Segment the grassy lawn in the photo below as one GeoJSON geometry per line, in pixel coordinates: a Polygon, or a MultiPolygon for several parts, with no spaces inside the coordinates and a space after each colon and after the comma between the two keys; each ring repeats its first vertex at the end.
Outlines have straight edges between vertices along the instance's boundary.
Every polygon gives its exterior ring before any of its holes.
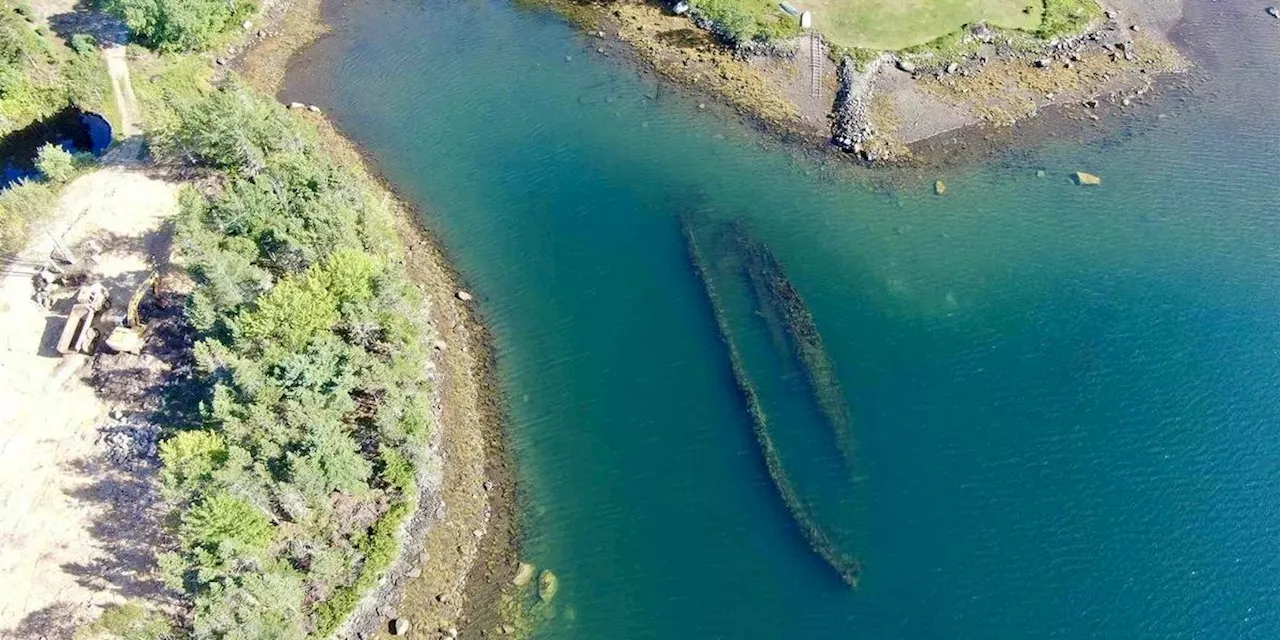
{"type": "MultiPolygon", "coordinates": [[[[961,31],[964,26],[984,22],[999,28],[1033,34],[1046,39],[1081,32],[1091,20],[1101,16],[1101,7],[1093,0],[789,0],[796,8],[812,12],[815,26],[833,44],[849,50],[898,51],[922,45],[961,31]]],[[[689,0],[738,41],[786,38],[799,33],[799,19],[780,10],[778,0],[689,0]]]]}
{"type": "Polygon", "coordinates": [[[1043,11],[1042,0],[804,0],[793,4],[813,12],[815,28],[823,32],[834,44],[880,50],[898,50],[927,42],[960,29],[964,25],[984,21],[996,27],[1033,31],[1040,25],[1043,11]]]}

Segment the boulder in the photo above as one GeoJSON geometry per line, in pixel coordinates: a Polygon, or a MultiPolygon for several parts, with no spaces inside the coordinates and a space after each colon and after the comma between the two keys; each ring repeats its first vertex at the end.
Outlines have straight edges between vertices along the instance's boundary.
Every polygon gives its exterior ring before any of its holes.
{"type": "Polygon", "coordinates": [[[316,113],[321,113],[321,108],[316,105],[310,105],[306,107],[310,111],[316,113]]]}
{"type": "Polygon", "coordinates": [[[531,581],[536,571],[536,567],[532,564],[521,562],[518,567],[517,572],[512,582],[516,586],[524,586],[531,581]]]}
{"type": "Polygon", "coordinates": [[[934,191],[936,195],[943,195],[946,191],[946,187],[945,183],[941,180],[936,180],[934,184],[934,191]]]}
{"type": "Polygon", "coordinates": [[[292,110],[298,110],[303,109],[307,106],[303,103],[297,101],[288,103],[288,108],[292,110]]]}
{"type": "Polygon", "coordinates": [[[958,63],[954,62],[950,62],[945,69],[945,73],[949,75],[956,73],[959,68],[958,63]]]}
{"type": "Polygon", "coordinates": [[[544,603],[549,602],[554,598],[558,591],[558,578],[554,573],[549,570],[543,570],[539,576],[538,587],[538,597],[544,603]]]}
{"type": "Polygon", "coordinates": [[[395,636],[402,636],[407,634],[409,629],[409,621],[404,618],[397,618],[389,621],[388,629],[391,634],[395,636]]]}
{"type": "Polygon", "coordinates": [[[906,60],[899,59],[896,63],[897,68],[904,72],[909,73],[914,73],[916,70],[916,65],[906,60]]]}
{"type": "Polygon", "coordinates": [[[456,297],[460,300],[465,302],[470,301],[474,298],[470,293],[460,290],[456,293],[456,297]]]}
{"type": "Polygon", "coordinates": [[[1267,14],[1276,19],[1280,19],[1280,10],[1275,6],[1268,6],[1265,10],[1267,14]]]}
{"type": "Polygon", "coordinates": [[[1086,186],[1095,186],[1101,184],[1101,178],[1096,175],[1081,171],[1075,172],[1075,180],[1079,185],[1086,186]]]}
{"type": "Polygon", "coordinates": [[[1048,58],[1042,58],[1035,61],[1035,67],[1046,68],[1052,65],[1052,60],[1048,58]]]}

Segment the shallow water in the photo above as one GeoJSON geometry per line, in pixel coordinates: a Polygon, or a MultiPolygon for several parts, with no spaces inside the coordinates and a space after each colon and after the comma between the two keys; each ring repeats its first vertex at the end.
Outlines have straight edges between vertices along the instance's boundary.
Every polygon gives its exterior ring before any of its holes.
{"type": "MultiPolygon", "coordinates": [[[[392,183],[430,213],[426,222],[447,242],[494,332],[524,504],[525,557],[561,576],[556,616],[538,638],[722,637],[727,638],[1274,638],[1280,635],[1280,387],[1280,158],[1279,29],[1245,2],[1191,4],[1182,31],[1209,77],[1189,102],[1154,106],[1104,138],[1084,142],[1062,139],[985,164],[926,174],[894,172],[894,189],[867,186],[881,175],[828,166],[778,147],[744,126],[722,120],[612,58],[554,16],[495,0],[403,1],[347,5],[338,31],[303,60],[285,97],[319,103],[372,154],[392,183]],[[849,405],[866,495],[860,589],[850,591],[810,549],[770,481],[701,284],[689,266],[677,218],[693,207],[716,219],[743,221],[775,254],[815,317],[849,405]],[[1100,188],[1078,188],[1067,177],[1079,169],[1103,176],[1100,188]],[[943,198],[930,193],[938,177],[949,185],[943,198]]],[[[850,476],[812,472],[838,452],[777,425],[792,444],[784,454],[819,500],[838,494],[850,476]]]]}
{"type": "Polygon", "coordinates": [[[55,144],[72,153],[88,153],[97,156],[105,152],[112,140],[112,131],[109,122],[99,114],[84,112],[75,107],[68,107],[49,117],[6,135],[0,143],[0,189],[7,187],[20,180],[37,177],[39,173],[35,166],[35,160],[39,148],[46,144],[55,144]]]}

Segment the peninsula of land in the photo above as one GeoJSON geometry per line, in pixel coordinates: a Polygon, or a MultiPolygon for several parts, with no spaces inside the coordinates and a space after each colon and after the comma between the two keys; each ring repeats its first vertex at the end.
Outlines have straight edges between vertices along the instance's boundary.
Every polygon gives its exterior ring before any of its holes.
{"type": "Polygon", "coordinates": [[[0,562],[10,583],[0,603],[0,636],[22,638],[371,637],[380,633],[454,635],[464,619],[465,588],[484,546],[509,537],[511,490],[503,464],[487,337],[468,294],[440,246],[419,225],[419,213],[391,194],[315,107],[279,104],[270,94],[292,52],[319,34],[318,3],[113,0],[91,8],[66,0],[5,4],[0,19],[0,244],[5,254],[0,311],[3,326],[0,501],[6,514],[0,562]],[[399,607],[404,593],[430,593],[431,606],[399,607]]]}
{"type": "Polygon", "coordinates": [[[601,54],[614,42],[667,77],[722,100],[753,119],[788,136],[820,141],[869,161],[901,160],[911,155],[911,145],[967,126],[1009,126],[1055,104],[1072,110],[1073,117],[1098,119],[1096,108],[1104,101],[1126,109],[1146,95],[1159,75],[1187,69],[1188,64],[1168,39],[1181,14],[1181,0],[989,0],[972,4],[939,0],[926,3],[740,0],[695,0],[671,4],[634,0],[582,4],[545,0],[601,42],[601,54]]]}

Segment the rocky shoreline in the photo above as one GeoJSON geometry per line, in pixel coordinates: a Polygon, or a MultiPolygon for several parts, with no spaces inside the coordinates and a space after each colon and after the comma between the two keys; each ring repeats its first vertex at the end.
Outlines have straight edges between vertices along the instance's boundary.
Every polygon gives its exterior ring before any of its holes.
{"type": "MultiPolygon", "coordinates": [[[[509,581],[515,570],[515,486],[503,435],[503,404],[496,382],[490,336],[442,245],[422,227],[420,211],[397,196],[356,144],[349,139],[312,104],[300,114],[313,122],[335,159],[380,185],[395,214],[396,227],[404,247],[403,269],[423,292],[431,342],[428,377],[435,383],[431,403],[435,426],[419,467],[419,504],[399,531],[400,553],[335,638],[371,638],[409,633],[414,637],[452,638],[467,632],[471,619],[488,619],[498,603],[472,597],[509,581]]],[[[323,0],[278,0],[264,10],[243,47],[232,47],[219,60],[218,68],[238,71],[246,82],[263,92],[278,95],[284,86],[291,60],[329,31],[323,0]]]]}
{"type": "MultiPolygon", "coordinates": [[[[769,132],[812,149],[841,152],[870,163],[918,161],[919,152],[937,150],[939,141],[961,130],[991,131],[1025,121],[1049,108],[1096,108],[1100,99],[1115,95],[1120,103],[1149,93],[1159,77],[1190,68],[1168,36],[1181,17],[1183,0],[1108,0],[1100,18],[1080,35],[1043,41],[1023,32],[1005,32],[979,23],[956,35],[956,43],[940,52],[926,49],[882,53],[869,61],[840,53],[814,31],[792,41],[768,45],[727,43],[715,24],[694,12],[678,17],[660,6],[641,0],[624,0],[607,4],[584,4],[559,0],[532,0],[558,11],[603,42],[598,51],[608,52],[613,41],[625,48],[625,53],[672,81],[731,108],[769,132]]],[[[1097,114],[1085,112],[1080,117],[1097,121],[1097,114]]]]}

